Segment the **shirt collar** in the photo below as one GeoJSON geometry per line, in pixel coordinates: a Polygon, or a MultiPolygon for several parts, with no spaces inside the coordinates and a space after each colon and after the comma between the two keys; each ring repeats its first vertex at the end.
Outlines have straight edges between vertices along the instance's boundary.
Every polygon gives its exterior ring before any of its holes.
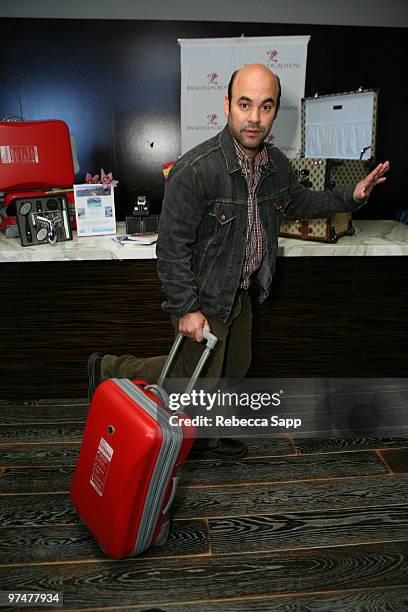
{"type": "Polygon", "coordinates": [[[232,135],[232,138],[237,156],[241,167],[245,167],[249,168],[253,165],[254,167],[259,166],[259,167],[264,166],[268,163],[269,159],[267,149],[262,143],[259,153],[256,157],[256,161],[245,153],[241,146],[236,139],[232,135]]]}

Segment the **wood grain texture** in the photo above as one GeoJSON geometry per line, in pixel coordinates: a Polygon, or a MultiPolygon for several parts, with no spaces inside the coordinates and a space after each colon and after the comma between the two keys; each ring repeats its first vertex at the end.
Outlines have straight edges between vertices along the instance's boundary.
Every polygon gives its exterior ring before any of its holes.
{"type": "MultiPolygon", "coordinates": [[[[51,440],[55,431],[55,437],[64,440],[75,439],[81,426],[63,424],[62,427],[40,426],[36,429],[34,425],[22,427],[19,438],[20,443],[0,445],[0,466],[6,467],[29,466],[60,466],[75,465],[77,460],[80,448],[80,442],[50,444],[31,443],[32,440],[51,440]],[[22,443],[29,438],[30,443],[22,443]]],[[[270,438],[257,438],[243,439],[248,445],[248,457],[296,454],[288,438],[270,438]]],[[[205,451],[196,450],[191,453],[188,460],[206,459],[205,451]]],[[[10,432],[16,431],[12,428],[7,430],[7,437],[10,442],[14,439],[10,432]]]]}
{"type": "MultiPolygon", "coordinates": [[[[21,432],[19,444],[0,444],[0,564],[0,589],[63,590],[66,608],[82,609],[103,608],[114,610],[129,606],[134,610],[185,610],[193,601],[204,610],[244,611],[318,609],[325,610],[369,609],[385,603],[390,610],[406,601],[408,558],[407,521],[408,473],[390,474],[378,451],[359,450],[358,442],[348,450],[329,452],[310,454],[296,452],[289,437],[250,438],[252,456],[236,462],[195,459],[188,462],[175,502],[176,517],[168,544],[164,548],[153,549],[134,559],[111,562],[100,549],[71,504],[68,491],[80,443],[52,442],[59,429],[65,437],[84,423],[79,412],[75,421],[68,421],[70,405],[54,403],[58,421],[53,423],[51,411],[41,419],[41,410],[52,408],[51,404],[34,403],[35,419],[19,402],[2,406],[8,413],[2,432],[21,432]],[[39,443],[23,442],[33,435],[39,443]],[[16,422],[10,412],[16,406],[16,422]]],[[[404,452],[403,447],[380,452],[404,452]]]]}
{"type": "Polygon", "coordinates": [[[348,438],[336,439],[338,438],[328,439],[296,438],[292,440],[297,452],[301,454],[313,454],[331,452],[341,452],[354,450],[371,449],[405,448],[408,447],[408,438],[402,438],[397,439],[389,438],[348,438]]]}
{"type": "MultiPolygon", "coordinates": [[[[1,355],[4,368],[1,397],[20,401],[34,398],[87,397],[86,363],[89,354],[98,349],[104,353],[154,356],[167,353],[171,344],[173,333],[168,316],[160,309],[163,296],[153,260],[132,261],[9,263],[2,264],[2,281],[9,289],[1,301],[4,320],[18,320],[18,325],[3,328],[1,355]]],[[[254,304],[253,362],[250,375],[254,377],[390,377],[406,377],[408,373],[405,357],[408,340],[405,317],[408,289],[403,282],[406,262],[404,257],[377,257],[373,268],[371,257],[315,257],[311,258],[280,258],[273,293],[265,304],[254,304]],[[378,292],[378,285],[385,288],[383,292],[378,292]]]]}
{"type": "Polygon", "coordinates": [[[364,581],[365,588],[407,586],[408,566],[408,542],[394,542],[380,545],[376,544],[250,555],[217,556],[164,560],[138,558],[128,561],[80,564],[76,563],[47,565],[11,566],[0,575],[0,585],[1,589],[36,590],[51,588],[63,590],[65,605],[79,608],[130,605],[152,607],[159,603],[228,598],[235,597],[238,593],[242,596],[269,596],[297,592],[298,595],[320,590],[322,586],[330,584],[332,590],[358,589],[364,581]]]}
{"type": "Polygon", "coordinates": [[[382,542],[406,539],[408,532],[408,506],[395,506],[323,512],[310,512],[279,514],[267,516],[252,516],[229,518],[209,519],[209,526],[213,554],[225,553],[308,548],[320,546],[373,542],[380,536],[382,542]]]}
{"type": "MultiPolygon", "coordinates": [[[[303,480],[311,478],[322,478],[382,474],[387,471],[385,465],[374,452],[355,452],[329,455],[317,458],[311,455],[276,457],[263,457],[243,460],[235,462],[227,461],[188,461],[181,471],[182,477],[181,486],[266,482],[276,482],[290,480],[303,480]]],[[[0,493],[26,493],[67,491],[74,467],[59,467],[54,469],[44,466],[37,469],[33,467],[12,467],[6,468],[0,479],[0,493]]],[[[72,455],[68,455],[68,461],[73,461],[72,455]]],[[[30,462],[23,457],[18,461],[30,462]]],[[[64,450],[60,459],[64,460],[64,450]]],[[[45,461],[40,455],[40,461],[45,461]]]]}
{"type": "Polygon", "coordinates": [[[39,442],[81,442],[84,428],[84,423],[68,423],[64,422],[55,424],[49,423],[27,424],[29,425],[17,424],[0,426],[0,444],[32,443],[39,442]]]}
{"type": "Polygon", "coordinates": [[[80,443],[73,443],[69,444],[61,443],[59,444],[33,444],[0,446],[0,466],[7,467],[38,466],[47,466],[51,467],[60,466],[75,466],[78,456],[80,447],[80,443]]]}
{"type": "MultiPolygon", "coordinates": [[[[0,529],[0,554],[1,564],[13,564],[24,563],[93,560],[107,560],[107,555],[100,548],[93,536],[83,524],[67,526],[48,526],[46,530],[41,527],[12,528],[0,529]]],[[[188,521],[176,521],[172,523],[168,541],[165,547],[154,547],[145,553],[145,558],[209,554],[209,543],[207,526],[203,520],[190,520],[188,521]]]]}
{"type": "MultiPolygon", "coordinates": [[[[221,601],[209,601],[200,603],[196,602],[192,605],[186,604],[162,604],[158,607],[153,608],[149,606],[136,609],[127,607],[121,608],[121,612],[384,612],[401,612],[408,608],[408,588],[387,589],[387,591],[377,590],[340,591],[335,594],[331,593],[322,593],[299,596],[289,595],[281,597],[233,599],[221,601]]],[[[116,608],[104,608],[108,612],[116,612],[116,608]]]]}
{"type": "Polygon", "coordinates": [[[175,503],[176,514],[180,517],[204,517],[241,516],[254,514],[261,515],[277,511],[288,512],[295,510],[327,510],[382,506],[386,499],[389,506],[403,504],[408,497],[408,476],[392,477],[388,476],[348,478],[316,481],[310,480],[259,485],[254,484],[223,487],[193,487],[180,490],[175,503]]]}
{"type": "Polygon", "coordinates": [[[182,471],[182,486],[267,482],[275,482],[300,479],[336,477],[381,474],[387,471],[384,465],[376,454],[371,452],[354,452],[313,457],[308,455],[289,457],[280,457],[245,459],[237,462],[203,461],[193,461],[186,463],[182,471]]]}
{"type": "MultiPolygon", "coordinates": [[[[298,260],[284,258],[278,267],[274,293],[272,298],[273,312],[267,313],[260,308],[255,319],[255,340],[254,345],[257,358],[253,368],[259,376],[271,376],[272,371],[282,375],[301,377],[307,375],[316,376],[329,375],[336,376],[335,367],[337,363],[337,375],[347,376],[350,371],[348,362],[352,362],[355,367],[351,376],[361,374],[365,364],[357,363],[358,352],[351,347],[348,330],[353,313],[352,304],[354,293],[358,292],[358,282],[354,282],[354,277],[359,275],[358,265],[366,266],[361,258],[340,258],[330,262],[328,257],[319,262],[314,258],[298,260]],[[299,347],[295,361],[291,360],[291,343],[288,334],[299,347]],[[271,325],[274,325],[273,340],[273,356],[268,348],[268,338],[271,325]],[[331,330],[327,329],[324,321],[331,325],[331,330]]],[[[372,272],[367,274],[374,281],[372,272]]],[[[379,334],[373,328],[370,333],[379,334]]],[[[378,311],[383,312],[382,303],[378,311]]],[[[365,304],[364,308],[373,306],[365,304]]]]}
{"type": "Polygon", "coordinates": [[[162,294],[156,272],[156,262],[147,259],[123,262],[111,261],[91,262],[81,261],[20,264],[5,264],[1,271],[14,288],[13,293],[17,292],[5,307],[4,317],[20,321],[2,341],[2,348],[8,356],[4,373],[3,397],[21,399],[67,397],[85,397],[87,393],[87,357],[94,351],[156,355],[167,352],[171,344],[172,330],[168,316],[161,309],[162,294]],[[11,279],[18,276],[19,284],[13,283],[11,279]],[[25,373],[24,378],[20,375],[23,369],[25,373]],[[30,386],[31,394],[25,392],[30,386]],[[27,361],[22,360],[22,354],[27,361]]]}
{"type": "MultiPolygon", "coordinates": [[[[180,486],[226,484],[260,482],[276,482],[290,480],[306,480],[312,478],[320,478],[383,474],[387,471],[385,465],[375,453],[369,452],[354,452],[337,455],[326,455],[317,459],[313,456],[274,457],[257,458],[234,462],[224,461],[191,461],[186,463],[180,472],[182,477],[180,486]]],[[[74,468],[67,466],[53,469],[49,467],[15,467],[5,468],[0,478],[0,493],[14,493],[59,492],[68,491],[74,468]]]]}
{"type": "Polygon", "coordinates": [[[89,406],[89,401],[86,397],[76,398],[48,398],[22,399],[21,397],[17,397],[17,399],[0,399],[0,406],[1,410],[11,408],[11,413],[14,408],[17,409],[17,414],[20,409],[31,408],[35,410],[37,408],[42,408],[46,409],[48,407],[56,408],[70,406],[89,406]]]}
{"type": "Polygon", "coordinates": [[[3,528],[8,527],[12,528],[27,527],[43,527],[47,529],[50,526],[61,525],[78,524],[81,519],[72,505],[68,493],[63,494],[15,495],[6,495],[0,496],[0,524],[3,528]]]}
{"type": "MultiPolygon", "coordinates": [[[[226,517],[269,514],[273,512],[290,512],[294,510],[302,511],[381,507],[387,499],[387,508],[403,504],[408,497],[408,476],[401,475],[393,477],[385,476],[362,478],[353,478],[258,485],[249,485],[222,487],[189,488],[180,490],[176,497],[175,511],[177,518],[226,517]]],[[[0,524],[4,527],[20,527],[77,524],[80,520],[70,501],[67,493],[54,495],[50,494],[0,496],[0,524]]]]}
{"type": "Polygon", "coordinates": [[[75,403],[73,399],[65,404],[59,404],[60,400],[56,400],[49,404],[42,404],[13,405],[9,402],[0,406],[0,425],[24,424],[26,426],[30,424],[48,423],[53,424],[68,422],[69,423],[84,423],[87,416],[89,405],[89,401],[82,403],[75,403]]]}
{"type": "Polygon", "coordinates": [[[307,376],[357,377],[361,376],[376,377],[398,376],[406,377],[406,368],[402,363],[407,341],[407,331],[401,327],[408,296],[408,287],[395,277],[395,287],[393,277],[397,269],[399,275],[404,275],[405,258],[375,258],[375,268],[371,258],[357,257],[313,258],[284,258],[279,261],[273,294],[267,305],[256,306],[254,314],[254,357],[252,375],[261,377],[284,376],[301,378],[307,376]],[[378,292],[378,285],[386,287],[385,292],[378,292]],[[392,317],[385,314],[392,313],[392,317]]]}
{"type": "Polygon", "coordinates": [[[352,397],[362,393],[367,393],[371,396],[375,394],[382,400],[384,399],[387,404],[392,403],[392,404],[401,405],[405,398],[408,390],[408,379],[405,377],[359,377],[324,377],[320,376],[310,377],[306,377],[302,376],[297,378],[273,376],[273,379],[277,387],[289,385],[285,391],[285,397],[302,398],[306,406],[314,406],[309,401],[315,397],[326,397],[329,395],[335,399],[339,395],[343,396],[347,394],[352,397]]]}
{"type": "Polygon", "coordinates": [[[25,468],[4,468],[0,474],[0,493],[46,493],[67,492],[72,478],[74,467],[57,467],[53,468],[45,467],[29,467],[25,468]]]}

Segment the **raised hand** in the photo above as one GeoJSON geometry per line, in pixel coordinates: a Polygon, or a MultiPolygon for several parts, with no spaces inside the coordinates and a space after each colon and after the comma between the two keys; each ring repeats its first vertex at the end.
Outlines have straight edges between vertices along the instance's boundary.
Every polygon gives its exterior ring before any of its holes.
{"type": "Polygon", "coordinates": [[[376,185],[384,182],[387,178],[383,175],[389,170],[390,165],[388,161],[378,164],[376,168],[369,174],[363,179],[357,183],[354,190],[353,195],[354,200],[358,202],[363,200],[367,198],[371,193],[376,185]]]}

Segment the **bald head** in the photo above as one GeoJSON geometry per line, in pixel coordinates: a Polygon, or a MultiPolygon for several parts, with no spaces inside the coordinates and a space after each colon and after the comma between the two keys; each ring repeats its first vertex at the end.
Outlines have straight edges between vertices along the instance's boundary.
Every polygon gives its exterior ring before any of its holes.
{"type": "Polygon", "coordinates": [[[232,75],[228,85],[228,95],[229,107],[230,109],[232,96],[233,86],[236,79],[239,75],[243,76],[248,75],[253,75],[257,78],[275,79],[278,87],[278,90],[276,104],[276,112],[278,111],[280,103],[281,95],[281,86],[279,77],[272,72],[269,68],[262,64],[248,64],[242,68],[235,71],[232,75]]]}
{"type": "Polygon", "coordinates": [[[249,64],[234,73],[229,84],[228,93],[224,101],[224,111],[228,121],[228,126],[231,133],[247,154],[252,157],[256,156],[260,147],[270,131],[278,110],[280,98],[280,85],[278,77],[263,64],[249,64]]]}

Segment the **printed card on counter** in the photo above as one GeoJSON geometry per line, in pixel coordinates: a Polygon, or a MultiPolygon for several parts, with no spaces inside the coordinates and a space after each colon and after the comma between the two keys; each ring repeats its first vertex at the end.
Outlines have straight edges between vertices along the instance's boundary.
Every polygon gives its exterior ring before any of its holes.
{"type": "Polygon", "coordinates": [[[127,234],[113,238],[113,240],[122,246],[151,245],[157,241],[158,235],[156,232],[138,232],[140,233],[127,234]]]}
{"type": "Polygon", "coordinates": [[[115,206],[114,205],[114,189],[112,185],[94,184],[80,184],[74,186],[75,208],[78,236],[91,236],[109,234],[116,234],[115,206]]]}

